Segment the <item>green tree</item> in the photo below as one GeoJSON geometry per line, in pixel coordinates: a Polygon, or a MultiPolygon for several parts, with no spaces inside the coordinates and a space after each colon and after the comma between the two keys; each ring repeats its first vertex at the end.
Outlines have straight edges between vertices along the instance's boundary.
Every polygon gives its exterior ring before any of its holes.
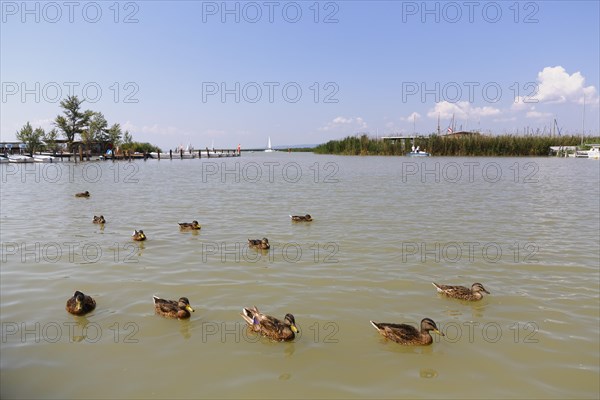
{"type": "Polygon", "coordinates": [[[115,123],[108,130],[108,142],[112,144],[113,148],[114,149],[121,144],[122,137],[122,133],[120,125],[121,124],[115,123]]]}
{"type": "Polygon", "coordinates": [[[58,132],[55,128],[45,134],[43,138],[43,139],[46,144],[46,146],[49,151],[55,152],[59,149],[58,148],[56,141],[58,137],[58,132]]]}
{"type": "Polygon", "coordinates": [[[123,135],[123,144],[125,145],[129,145],[133,143],[133,138],[129,131],[125,131],[125,132],[123,135]]]}
{"type": "Polygon", "coordinates": [[[64,109],[64,116],[62,115],[57,116],[55,120],[55,124],[65,137],[68,143],[69,150],[72,151],[73,143],[77,134],[81,134],[87,127],[94,113],[91,110],[81,111],[81,106],[84,100],[80,100],[77,96],[73,95],[68,97],[60,102],[60,106],[64,109]]]}
{"type": "Polygon", "coordinates": [[[95,112],[90,122],[89,126],[89,130],[91,134],[91,139],[96,141],[103,142],[108,141],[108,123],[104,116],[101,112],[95,112]]]}
{"type": "Polygon", "coordinates": [[[26,149],[31,155],[38,149],[42,146],[42,139],[44,136],[44,131],[40,126],[34,130],[28,121],[16,134],[16,138],[26,144],[26,149]]]}
{"type": "Polygon", "coordinates": [[[86,152],[88,155],[88,160],[91,150],[91,146],[93,141],[104,142],[107,135],[107,128],[108,124],[104,116],[101,112],[94,112],[89,122],[88,128],[82,131],[80,135],[86,147],[86,152]]]}

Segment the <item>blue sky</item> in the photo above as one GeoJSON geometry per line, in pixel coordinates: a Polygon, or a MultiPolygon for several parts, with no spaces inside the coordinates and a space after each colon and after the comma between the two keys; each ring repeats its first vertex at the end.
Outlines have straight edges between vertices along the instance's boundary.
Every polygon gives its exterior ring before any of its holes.
{"type": "Polygon", "coordinates": [[[442,132],[446,131],[454,115],[455,127],[495,134],[551,131],[555,118],[563,134],[599,133],[600,10],[598,1],[449,2],[377,1],[279,1],[233,2],[211,1],[39,2],[1,1],[0,70],[2,88],[0,133],[2,141],[14,140],[14,133],[27,122],[50,130],[61,99],[71,92],[86,100],[85,107],[103,113],[110,124],[117,122],[132,133],[135,140],[158,144],[163,150],[190,143],[197,148],[209,146],[232,148],[240,143],[243,148],[264,147],[270,135],[274,146],[324,142],[362,132],[376,136],[436,132],[439,118],[442,132]]]}

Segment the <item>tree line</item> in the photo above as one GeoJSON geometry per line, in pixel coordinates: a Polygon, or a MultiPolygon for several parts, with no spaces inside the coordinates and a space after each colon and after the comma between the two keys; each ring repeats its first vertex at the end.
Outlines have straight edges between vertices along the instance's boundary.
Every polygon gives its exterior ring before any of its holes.
{"type": "Polygon", "coordinates": [[[127,130],[123,132],[119,123],[115,123],[110,126],[102,113],[90,110],[83,110],[82,105],[84,101],[73,95],[63,99],[60,103],[63,112],[56,117],[53,122],[54,128],[47,132],[41,127],[34,129],[28,121],[16,134],[16,138],[26,145],[26,151],[32,154],[44,148],[55,153],[59,148],[57,141],[60,134],[66,140],[68,151],[72,152],[75,141],[78,135],[89,154],[93,143],[100,143],[103,152],[110,148],[114,149],[119,147],[124,151],[133,151],[148,152],[161,150],[148,143],[134,142],[131,134],[127,130]]]}

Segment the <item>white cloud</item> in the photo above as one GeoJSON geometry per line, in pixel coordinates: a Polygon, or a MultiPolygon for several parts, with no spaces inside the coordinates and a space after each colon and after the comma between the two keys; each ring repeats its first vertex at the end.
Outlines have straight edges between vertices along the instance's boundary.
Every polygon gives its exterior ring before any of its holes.
{"type": "Polygon", "coordinates": [[[406,117],[400,117],[400,120],[412,122],[413,121],[419,120],[423,117],[417,112],[412,112],[411,114],[406,117]]]}
{"type": "Polygon", "coordinates": [[[526,117],[529,118],[542,120],[550,118],[553,114],[550,113],[537,111],[532,107],[532,109],[526,113],[526,117]]]}
{"type": "Polygon", "coordinates": [[[529,97],[530,96],[523,97],[525,96],[516,96],[511,106],[511,110],[516,111],[524,110],[530,107],[531,103],[537,103],[538,101],[537,99],[529,97]]]}
{"type": "Polygon", "coordinates": [[[546,67],[537,75],[537,93],[532,93],[531,100],[537,99],[539,102],[558,103],[573,102],[582,104],[585,95],[586,103],[590,104],[599,102],[595,86],[585,86],[585,79],[579,71],[569,75],[562,66],[556,66],[554,67],[546,67]]]}
{"type": "Polygon", "coordinates": [[[496,118],[491,121],[493,122],[512,122],[517,121],[517,118],[514,116],[510,117],[500,118],[496,118]]]}
{"type": "Polygon", "coordinates": [[[448,119],[453,117],[461,119],[476,118],[498,115],[501,113],[500,109],[488,106],[482,107],[472,107],[471,103],[464,101],[453,103],[444,101],[436,104],[434,108],[427,113],[428,118],[438,118],[438,116],[443,119],[448,119]]]}
{"type": "Polygon", "coordinates": [[[324,131],[331,131],[338,130],[342,129],[347,131],[350,130],[354,131],[367,129],[368,126],[364,119],[360,117],[349,117],[338,116],[324,126],[318,129],[324,131]]]}
{"type": "Polygon", "coordinates": [[[187,135],[189,134],[175,127],[171,126],[164,127],[157,124],[149,125],[138,126],[134,124],[130,121],[127,121],[121,125],[122,131],[128,131],[134,135],[136,133],[140,133],[156,135],[172,136],[183,135],[187,135]]]}

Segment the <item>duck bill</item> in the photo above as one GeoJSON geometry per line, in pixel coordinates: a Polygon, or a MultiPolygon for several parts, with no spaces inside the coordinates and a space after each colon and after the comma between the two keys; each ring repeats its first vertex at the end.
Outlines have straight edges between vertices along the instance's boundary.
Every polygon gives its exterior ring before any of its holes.
{"type": "Polygon", "coordinates": [[[436,329],[432,331],[434,331],[434,332],[441,336],[445,336],[446,335],[437,329],[436,329]]]}
{"type": "Polygon", "coordinates": [[[192,312],[196,311],[189,305],[188,304],[185,308],[189,311],[192,312]]]}
{"type": "Polygon", "coordinates": [[[490,294],[490,292],[488,290],[484,289],[483,290],[484,292],[488,294],[490,294]]]}
{"type": "Polygon", "coordinates": [[[294,325],[292,325],[294,324],[290,325],[290,327],[292,331],[292,332],[296,333],[300,333],[299,332],[298,328],[294,325]]]}

